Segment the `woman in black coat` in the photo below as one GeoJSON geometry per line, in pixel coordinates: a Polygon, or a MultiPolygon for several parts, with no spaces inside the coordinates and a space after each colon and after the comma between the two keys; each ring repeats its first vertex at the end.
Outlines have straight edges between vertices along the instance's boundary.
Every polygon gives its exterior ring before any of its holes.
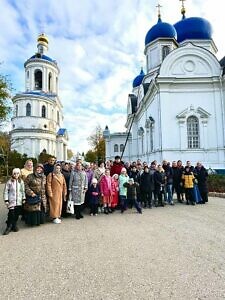
{"type": "Polygon", "coordinates": [[[202,202],[204,205],[207,201],[208,203],[208,189],[207,182],[208,172],[205,168],[199,161],[197,164],[197,165],[194,170],[194,174],[197,180],[198,184],[199,191],[202,198],[202,202]]]}
{"type": "Polygon", "coordinates": [[[148,166],[144,166],[144,171],[140,177],[140,189],[141,197],[144,208],[146,208],[148,204],[150,209],[151,207],[152,209],[152,191],[154,191],[154,178],[153,174],[151,174],[150,175],[148,166]]]}

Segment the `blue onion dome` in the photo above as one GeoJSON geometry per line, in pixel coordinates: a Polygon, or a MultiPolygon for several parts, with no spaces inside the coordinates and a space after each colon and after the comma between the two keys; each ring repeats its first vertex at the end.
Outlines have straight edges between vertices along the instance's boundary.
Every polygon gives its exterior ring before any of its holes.
{"type": "Polygon", "coordinates": [[[197,40],[195,39],[201,40],[205,40],[212,39],[212,29],[211,25],[206,19],[198,17],[194,17],[186,18],[184,17],[181,21],[177,22],[174,26],[177,32],[177,39],[178,43],[188,39],[189,40],[197,40]]]}
{"type": "Polygon", "coordinates": [[[174,38],[176,39],[177,34],[175,29],[174,26],[168,23],[164,22],[163,23],[160,17],[158,19],[158,23],[153,26],[148,32],[146,35],[145,40],[145,45],[146,45],[159,38],[174,38]]]}
{"type": "Polygon", "coordinates": [[[143,69],[141,69],[141,71],[139,75],[135,77],[135,79],[133,81],[133,88],[135,88],[141,85],[142,82],[145,75],[145,72],[144,74],[143,69]]]}

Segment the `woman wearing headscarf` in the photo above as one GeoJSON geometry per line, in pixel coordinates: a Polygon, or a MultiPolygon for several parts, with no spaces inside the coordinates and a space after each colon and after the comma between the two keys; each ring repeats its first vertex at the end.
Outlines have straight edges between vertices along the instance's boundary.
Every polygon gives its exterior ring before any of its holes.
{"type": "Polygon", "coordinates": [[[54,167],[53,172],[50,173],[47,177],[47,193],[49,198],[50,212],[50,216],[53,220],[54,225],[55,224],[60,224],[61,222],[61,214],[63,201],[66,201],[67,190],[65,178],[61,171],[61,166],[57,163],[54,167]]]}
{"type": "MultiPolygon", "coordinates": [[[[25,181],[25,180],[28,175],[33,173],[33,161],[30,159],[26,160],[26,161],[24,165],[24,169],[23,167],[20,172],[21,172],[20,175],[23,181],[25,181]]],[[[22,217],[21,220],[25,221],[25,214],[24,205],[23,203],[21,209],[21,213],[22,217]]]]}
{"type": "Polygon", "coordinates": [[[86,173],[82,170],[82,166],[81,162],[78,161],[76,164],[76,168],[74,170],[71,174],[70,178],[69,189],[70,192],[72,197],[72,201],[74,202],[74,206],[75,216],[77,220],[78,220],[84,217],[81,213],[82,205],[84,204],[85,194],[88,188],[88,179],[86,173]]]}
{"type": "Polygon", "coordinates": [[[45,219],[45,214],[47,210],[46,187],[46,177],[44,174],[44,168],[42,164],[37,164],[34,169],[34,171],[31,175],[30,173],[25,180],[25,187],[26,199],[24,207],[26,213],[25,218],[26,224],[32,226],[36,225],[37,226],[44,223],[45,219]]]}

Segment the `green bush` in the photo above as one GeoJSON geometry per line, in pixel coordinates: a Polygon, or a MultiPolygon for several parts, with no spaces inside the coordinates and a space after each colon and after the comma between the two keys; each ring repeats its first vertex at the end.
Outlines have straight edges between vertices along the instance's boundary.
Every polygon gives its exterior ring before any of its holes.
{"type": "Polygon", "coordinates": [[[225,175],[218,175],[214,174],[216,175],[209,175],[208,180],[208,186],[209,192],[216,192],[225,193],[225,175]]]}

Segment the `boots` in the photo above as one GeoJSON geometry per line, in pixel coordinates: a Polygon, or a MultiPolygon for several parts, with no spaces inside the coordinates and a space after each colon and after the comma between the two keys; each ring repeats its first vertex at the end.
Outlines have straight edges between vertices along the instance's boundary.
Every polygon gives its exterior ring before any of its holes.
{"type": "Polygon", "coordinates": [[[106,207],[104,207],[104,214],[107,214],[108,216],[108,208],[106,207]]]}
{"type": "Polygon", "coordinates": [[[18,226],[16,225],[14,226],[12,226],[12,231],[14,232],[18,232],[19,230],[18,226]]]}
{"type": "Polygon", "coordinates": [[[11,231],[11,226],[9,227],[7,227],[3,233],[3,235],[8,235],[11,231]]]}

